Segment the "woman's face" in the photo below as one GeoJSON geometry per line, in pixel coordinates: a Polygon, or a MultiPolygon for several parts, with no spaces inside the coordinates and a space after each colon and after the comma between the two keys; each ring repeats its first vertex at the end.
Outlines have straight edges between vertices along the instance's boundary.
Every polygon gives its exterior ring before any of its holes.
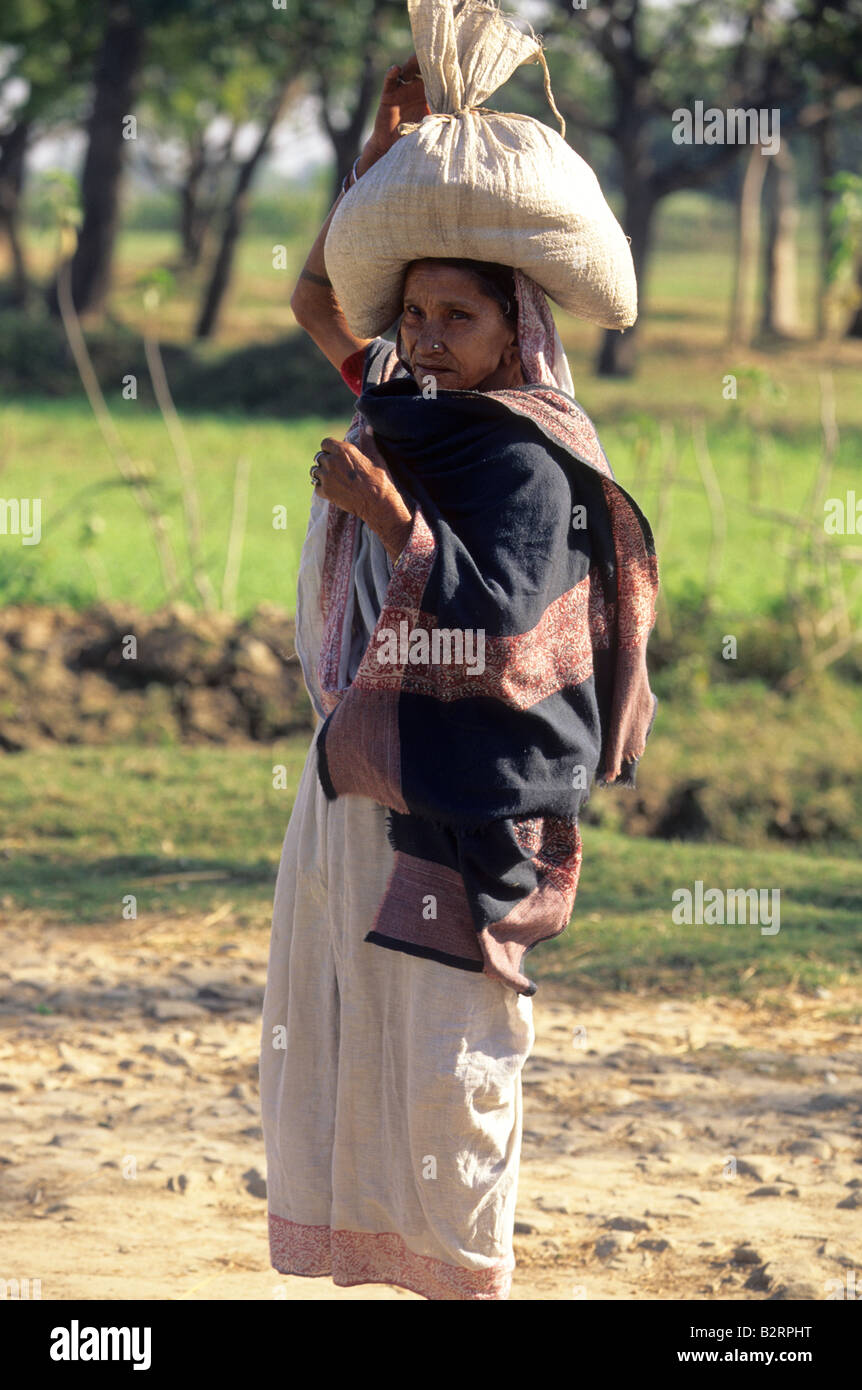
{"type": "Polygon", "coordinates": [[[411,267],[405,281],[400,333],[402,352],[418,386],[425,388],[431,376],[440,390],[494,390],[523,384],[518,348],[516,327],[504,318],[500,305],[484,293],[475,277],[467,270],[422,260],[411,267]]]}

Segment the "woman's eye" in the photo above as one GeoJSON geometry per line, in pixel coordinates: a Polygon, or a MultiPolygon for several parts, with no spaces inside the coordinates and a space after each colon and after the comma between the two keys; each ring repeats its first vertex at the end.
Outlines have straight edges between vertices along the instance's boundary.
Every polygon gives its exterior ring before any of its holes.
{"type": "Polygon", "coordinates": [[[421,312],[415,305],[409,305],[405,307],[405,313],[411,314],[417,314],[421,312]]]}

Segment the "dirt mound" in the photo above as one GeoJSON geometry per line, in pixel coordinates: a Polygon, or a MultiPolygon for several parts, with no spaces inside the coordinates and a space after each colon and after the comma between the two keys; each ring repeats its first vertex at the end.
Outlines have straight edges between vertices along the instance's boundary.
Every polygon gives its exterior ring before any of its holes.
{"type": "Polygon", "coordinates": [[[118,741],[156,743],[177,739],[221,743],[241,739],[271,741],[314,723],[295,648],[293,619],[273,605],[261,605],[245,620],[222,613],[203,613],[179,602],[156,613],[144,613],[127,604],[111,603],[80,612],[70,608],[17,605],[0,610],[0,751],[19,751],[52,741],[75,744],[100,744],[118,741]]]}

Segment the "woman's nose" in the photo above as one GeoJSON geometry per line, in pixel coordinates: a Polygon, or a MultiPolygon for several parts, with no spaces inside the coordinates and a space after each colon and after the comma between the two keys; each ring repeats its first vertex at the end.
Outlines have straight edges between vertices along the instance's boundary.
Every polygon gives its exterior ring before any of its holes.
{"type": "Polygon", "coordinates": [[[438,326],[426,322],[422,327],[420,331],[417,347],[422,351],[429,350],[439,350],[442,346],[443,342],[442,329],[438,326]]]}

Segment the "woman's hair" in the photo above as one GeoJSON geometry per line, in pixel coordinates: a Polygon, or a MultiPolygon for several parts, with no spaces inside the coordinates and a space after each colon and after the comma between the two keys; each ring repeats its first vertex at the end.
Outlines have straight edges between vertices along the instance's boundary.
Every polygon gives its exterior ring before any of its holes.
{"type": "Polygon", "coordinates": [[[518,323],[518,302],[513,268],[493,263],[461,258],[434,258],[419,258],[408,265],[405,271],[405,279],[412,266],[427,259],[433,260],[434,264],[447,265],[470,272],[475,278],[484,294],[497,302],[504,317],[514,325],[518,323]]]}

